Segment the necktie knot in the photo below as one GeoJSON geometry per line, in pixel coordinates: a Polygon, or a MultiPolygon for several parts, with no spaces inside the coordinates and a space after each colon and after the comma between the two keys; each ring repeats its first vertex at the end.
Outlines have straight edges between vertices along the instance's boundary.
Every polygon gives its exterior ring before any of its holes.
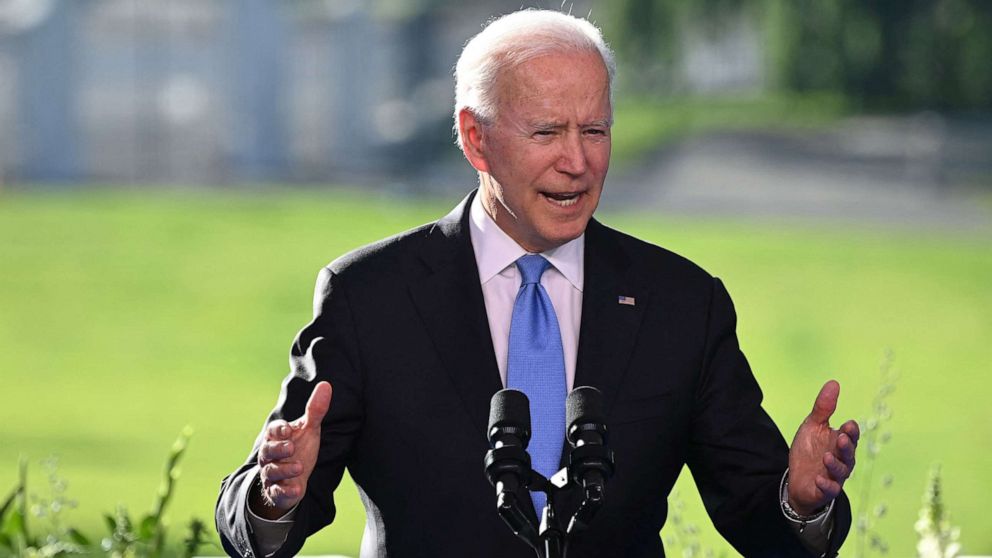
{"type": "Polygon", "coordinates": [[[519,258],[516,262],[517,267],[520,272],[522,279],[522,285],[539,283],[542,275],[550,267],[551,263],[542,256],[535,254],[529,254],[519,258]]]}

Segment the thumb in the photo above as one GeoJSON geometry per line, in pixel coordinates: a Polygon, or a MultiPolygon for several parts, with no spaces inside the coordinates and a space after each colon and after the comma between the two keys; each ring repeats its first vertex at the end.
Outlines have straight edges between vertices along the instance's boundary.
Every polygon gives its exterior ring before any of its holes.
{"type": "Polygon", "coordinates": [[[830,418],[836,409],[840,388],[839,383],[834,380],[827,381],[819,392],[809,417],[812,422],[819,424],[827,424],[830,418]]]}
{"type": "Polygon", "coordinates": [[[304,426],[319,426],[329,408],[332,396],[332,388],[330,382],[322,381],[316,385],[306,405],[304,417],[304,426]]]}

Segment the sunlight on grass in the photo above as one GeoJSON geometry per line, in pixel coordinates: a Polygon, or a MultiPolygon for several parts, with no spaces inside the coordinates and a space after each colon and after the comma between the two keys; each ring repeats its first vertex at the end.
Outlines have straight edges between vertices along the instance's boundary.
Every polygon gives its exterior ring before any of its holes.
{"type": "MultiPolygon", "coordinates": [[[[105,530],[99,515],[121,502],[136,511],[150,510],[161,473],[162,458],[185,423],[195,427],[169,516],[177,526],[196,516],[210,523],[220,479],[240,464],[276,398],[294,333],[309,320],[313,281],[319,268],[351,248],[437,218],[458,200],[409,202],[358,192],[338,193],[276,189],[261,191],[121,191],[3,192],[0,204],[0,364],[7,389],[0,425],[0,492],[15,484],[19,455],[30,457],[34,480],[39,460],[59,453],[61,475],[69,481],[68,496],[80,502],[66,520],[93,534],[105,530]]],[[[688,256],[725,281],[737,305],[741,343],[766,394],[765,406],[790,440],[823,380],[836,377],[843,386],[838,417],[861,417],[867,412],[878,381],[877,364],[885,348],[892,348],[900,380],[891,401],[893,440],[880,457],[878,470],[894,474],[889,514],[879,526],[891,542],[894,556],[913,555],[912,527],[931,462],[943,462],[945,502],[962,528],[961,541],[967,554],[992,553],[992,540],[983,517],[986,496],[992,489],[986,469],[990,453],[979,441],[992,437],[992,412],[985,401],[992,350],[992,255],[987,239],[893,231],[682,218],[641,213],[602,215],[603,221],[688,256]]],[[[364,518],[357,494],[347,479],[338,493],[338,521],[308,543],[305,552],[357,554],[364,518]]],[[[685,518],[701,527],[706,544],[724,548],[703,513],[687,474],[678,483],[686,503],[685,518]]]]}

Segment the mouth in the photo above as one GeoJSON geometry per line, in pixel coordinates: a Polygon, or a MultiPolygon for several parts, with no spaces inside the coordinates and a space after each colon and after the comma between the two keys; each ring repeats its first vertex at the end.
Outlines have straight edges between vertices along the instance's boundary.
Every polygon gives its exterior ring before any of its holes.
{"type": "Polygon", "coordinates": [[[551,203],[559,207],[567,208],[576,205],[584,192],[565,192],[561,193],[543,192],[539,192],[543,197],[551,203]]]}

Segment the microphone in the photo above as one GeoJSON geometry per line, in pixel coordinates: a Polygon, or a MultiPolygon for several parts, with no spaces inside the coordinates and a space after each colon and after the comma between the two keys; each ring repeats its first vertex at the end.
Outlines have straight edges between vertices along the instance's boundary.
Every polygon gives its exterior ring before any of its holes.
{"type": "Polygon", "coordinates": [[[602,408],[602,394],[597,388],[586,386],[574,389],[566,398],[566,434],[568,441],[573,447],[569,455],[569,470],[572,481],[584,487],[584,499],[578,510],[572,518],[567,530],[568,533],[585,529],[595,513],[603,503],[606,480],[614,473],[614,454],[606,447],[607,439],[607,429],[602,408]]]}
{"type": "Polygon", "coordinates": [[[504,389],[497,392],[491,400],[487,437],[491,447],[485,457],[485,470],[490,483],[496,488],[498,513],[514,534],[536,549],[539,543],[537,531],[524,512],[516,493],[518,488],[529,484],[532,471],[530,457],[526,450],[531,436],[529,400],[522,391],[511,389],[504,389]]]}

